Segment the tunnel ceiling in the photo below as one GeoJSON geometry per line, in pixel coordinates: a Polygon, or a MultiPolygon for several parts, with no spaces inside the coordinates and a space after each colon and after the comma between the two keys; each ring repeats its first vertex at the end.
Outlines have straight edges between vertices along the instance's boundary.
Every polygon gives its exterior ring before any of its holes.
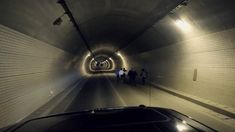
{"type": "Polygon", "coordinates": [[[65,17],[63,22],[60,26],[56,27],[52,24],[55,19],[60,16],[64,11],[61,6],[57,4],[57,0],[21,0],[23,1],[15,0],[1,0],[0,5],[0,22],[1,24],[11,28],[25,34],[37,39],[41,40],[47,43],[71,53],[76,53],[78,49],[83,54],[86,50],[80,37],[77,33],[72,24],[68,21],[69,19],[65,17]]]}
{"type": "Polygon", "coordinates": [[[235,0],[228,0],[224,1],[218,0],[190,0],[187,5],[181,8],[176,10],[174,14],[175,14],[179,17],[174,19],[170,13],[156,23],[154,25],[141,35],[124,49],[122,51],[126,53],[131,56],[137,54],[145,52],[159,48],[161,48],[175,44],[194,38],[218,32],[223,31],[234,28],[235,24],[235,16],[234,18],[235,10],[235,0]],[[182,19],[192,28],[188,31],[184,31],[176,25],[176,20],[182,19]]]}
{"type": "Polygon", "coordinates": [[[106,46],[112,48],[113,51],[124,47],[131,42],[141,35],[144,31],[150,27],[157,21],[178,5],[183,0],[144,0],[146,1],[140,0],[101,0],[97,1],[91,0],[69,0],[67,2],[83,34],[87,40],[92,50],[96,49],[98,47],[106,46]]]}
{"type": "MultiPolygon", "coordinates": [[[[183,34],[172,25],[172,20],[169,16],[169,12],[185,0],[65,0],[75,19],[83,35],[87,41],[89,46],[94,54],[105,54],[110,57],[116,51],[121,49],[121,50],[129,55],[132,55],[169,45],[183,40],[184,38],[183,34]]],[[[66,15],[62,17],[63,23],[58,26],[53,26],[53,21],[64,13],[64,10],[57,0],[1,0],[0,9],[0,23],[15,30],[45,42],[49,44],[74,54],[83,55],[87,53],[88,51],[81,36],[77,31],[66,15]]],[[[234,27],[234,0],[229,0],[225,2],[220,0],[191,0],[188,5],[177,11],[180,16],[186,16],[192,23],[196,30],[201,30],[202,29],[209,32],[214,32],[227,29],[234,27]],[[209,8],[204,5],[210,5],[210,8],[209,8]]]]}
{"type": "MultiPolygon", "coordinates": [[[[155,23],[177,6],[183,0],[66,0],[66,2],[87,41],[92,50],[98,48],[107,47],[114,52],[115,51],[126,46],[142,34],[155,23]]],[[[16,0],[2,0],[0,7],[0,22],[2,24],[38,39],[65,50],[71,53],[75,53],[79,52],[82,53],[86,51],[84,44],[84,42],[76,31],[72,24],[66,16],[62,17],[63,23],[59,26],[53,26],[52,22],[64,13],[64,11],[60,4],[57,3],[57,0],[42,0],[38,1],[34,0],[24,0],[20,1],[16,0]]]]}

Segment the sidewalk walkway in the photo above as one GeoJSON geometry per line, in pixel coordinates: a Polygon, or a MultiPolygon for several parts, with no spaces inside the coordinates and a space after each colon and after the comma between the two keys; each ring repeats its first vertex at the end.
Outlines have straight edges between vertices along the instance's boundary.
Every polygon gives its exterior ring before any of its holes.
{"type": "Polygon", "coordinates": [[[212,110],[216,112],[227,116],[231,118],[234,118],[235,120],[235,109],[234,109],[230,107],[213,102],[209,100],[203,99],[193,95],[188,94],[184,92],[177,90],[166,87],[165,86],[154,83],[151,83],[153,87],[155,87],[166,92],[176,96],[187,100],[202,106],[212,110]]]}

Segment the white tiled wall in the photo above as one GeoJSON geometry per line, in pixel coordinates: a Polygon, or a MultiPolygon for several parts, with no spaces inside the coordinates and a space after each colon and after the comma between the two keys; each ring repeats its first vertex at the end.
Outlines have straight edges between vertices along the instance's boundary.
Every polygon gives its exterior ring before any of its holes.
{"type": "Polygon", "coordinates": [[[77,75],[63,67],[69,62],[69,58],[73,57],[71,54],[67,53],[62,50],[52,46],[48,44],[25,35],[2,25],[0,25],[0,128],[13,123],[23,118],[31,113],[45,103],[77,79],[77,75]]]}
{"type": "Polygon", "coordinates": [[[144,64],[147,69],[151,74],[153,81],[159,84],[166,86],[170,88],[175,89],[206,99],[210,100],[217,103],[229,106],[235,108],[235,44],[234,37],[235,29],[231,29],[222,31],[193,38],[167,46],[167,47],[160,48],[137,55],[131,57],[139,63],[137,64],[144,64]],[[197,81],[193,81],[193,75],[194,69],[197,69],[198,74],[197,81]]]}

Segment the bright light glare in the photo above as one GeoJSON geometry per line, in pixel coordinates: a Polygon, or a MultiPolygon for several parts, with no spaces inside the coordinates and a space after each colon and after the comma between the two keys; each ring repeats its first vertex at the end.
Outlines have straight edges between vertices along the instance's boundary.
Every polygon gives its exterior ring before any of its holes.
{"type": "Polygon", "coordinates": [[[51,89],[50,94],[52,94],[53,96],[54,93],[51,89]]]}
{"type": "Polygon", "coordinates": [[[91,55],[89,52],[86,57],[90,57],[91,55]]]}
{"type": "Polygon", "coordinates": [[[123,67],[128,69],[128,64],[127,66],[126,60],[120,52],[116,52],[116,54],[120,57],[123,62],[123,67]]]}
{"type": "Polygon", "coordinates": [[[176,124],[176,128],[180,131],[184,131],[188,129],[187,128],[186,126],[182,124],[178,124],[177,126],[176,124]]]}
{"type": "Polygon", "coordinates": [[[91,55],[89,52],[84,58],[82,62],[82,71],[83,75],[88,75],[88,73],[86,71],[85,64],[87,60],[91,55]]]}
{"type": "Polygon", "coordinates": [[[113,59],[111,57],[109,58],[113,65],[111,70],[113,70],[117,67],[116,66],[113,59]]]}
{"type": "Polygon", "coordinates": [[[186,21],[179,19],[175,21],[175,23],[181,30],[185,31],[189,31],[190,30],[190,26],[186,21]]]}
{"type": "Polygon", "coordinates": [[[121,56],[121,54],[119,52],[115,53],[119,56],[121,56]]]}

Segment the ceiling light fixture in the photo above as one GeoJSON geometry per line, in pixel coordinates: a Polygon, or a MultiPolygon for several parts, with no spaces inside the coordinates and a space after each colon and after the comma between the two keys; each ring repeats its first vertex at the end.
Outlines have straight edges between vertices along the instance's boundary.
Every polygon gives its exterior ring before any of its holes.
{"type": "Polygon", "coordinates": [[[119,56],[120,56],[122,55],[118,52],[115,53],[119,56]]]}
{"type": "Polygon", "coordinates": [[[190,29],[190,28],[189,24],[185,21],[181,19],[179,19],[175,20],[175,22],[176,26],[180,28],[181,30],[185,31],[189,31],[190,29]]]}
{"type": "Polygon", "coordinates": [[[62,17],[67,13],[64,13],[64,14],[57,18],[53,23],[54,26],[58,26],[61,25],[62,21],[63,23],[62,17]]]}
{"type": "Polygon", "coordinates": [[[172,13],[168,15],[173,19],[174,23],[177,27],[183,31],[190,31],[191,30],[191,26],[190,25],[187,21],[183,19],[176,13],[172,13]]]}
{"type": "Polygon", "coordinates": [[[53,25],[61,25],[62,21],[63,23],[62,17],[66,14],[69,18],[70,20],[73,24],[78,33],[82,40],[83,40],[84,44],[89,52],[90,52],[93,57],[95,57],[95,56],[92,51],[89,45],[87,40],[86,39],[84,35],[81,31],[79,26],[76,21],[65,0],[58,0],[57,3],[59,3],[62,7],[63,8],[65,13],[61,16],[56,19],[53,23],[53,25]]]}

